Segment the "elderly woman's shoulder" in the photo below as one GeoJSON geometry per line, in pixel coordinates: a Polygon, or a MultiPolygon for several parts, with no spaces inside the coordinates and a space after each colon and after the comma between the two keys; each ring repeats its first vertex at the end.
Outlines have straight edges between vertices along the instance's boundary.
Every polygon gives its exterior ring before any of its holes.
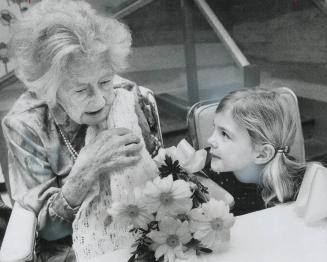
{"type": "Polygon", "coordinates": [[[25,127],[37,127],[42,119],[46,118],[48,114],[48,108],[45,102],[38,100],[33,93],[26,91],[18,98],[6,116],[2,119],[2,125],[3,129],[9,128],[12,129],[19,129],[25,127]]]}

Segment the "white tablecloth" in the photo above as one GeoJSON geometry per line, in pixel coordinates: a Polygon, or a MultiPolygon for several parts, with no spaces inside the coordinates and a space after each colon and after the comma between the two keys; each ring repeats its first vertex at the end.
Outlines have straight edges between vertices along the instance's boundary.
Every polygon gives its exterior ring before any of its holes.
{"type": "MultiPolygon", "coordinates": [[[[231,237],[230,248],[223,253],[218,254],[204,255],[199,257],[191,256],[187,261],[196,262],[214,262],[218,261],[227,262],[319,262],[327,262],[327,222],[319,226],[310,227],[306,225],[303,219],[296,216],[293,204],[279,206],[237,217],[236,222],[231,231],[231,237]]],[[[130,256],[129,250],[119,250],[98,257],[89,261],[96,262],[114,261],[117,262],[126,262],[130,256]]],[[[181,262],[186,260],[179,260],[175,262],[181,262]]]]}

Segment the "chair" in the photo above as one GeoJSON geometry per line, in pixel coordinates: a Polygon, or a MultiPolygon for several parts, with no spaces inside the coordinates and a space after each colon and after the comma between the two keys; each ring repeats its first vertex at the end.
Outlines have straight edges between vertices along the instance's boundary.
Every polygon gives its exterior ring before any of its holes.
{"type": "Polygon", "coordinates": [[[295,211],[299,217],[302,217],[307,225],[311,226],[316,225],[327,222],[327,193],[326,189],[327,185],[327,168],[316,162],[311,162],[307,167],[304,176],[297,198],[295,202],[295,211]]]}
{"type": "Polygon", "coordinates": [[[0,262],[16,262],[33,261],[34,255],[34,247],[36,235],[36,229],[37,219],[34,213],[21,207],[18,203],[15,203],[10,218],[0,251],[0,262]]]}
{"type": "MultiPolygon", "coordinates": [[[[213,122],[216,109],[219,103],[218,101],[205,101],[203,102],[199,102],[192,106],[188,112],[187,117],[187,123],[188,129],[193,145],[195,149],[199,149],[204,148],[209,146],[208,141],[207,141],[213,132],[213,122]]],[[[285,100],[284,106],[296,114],[296,119],[297,131],[295,139],[293,145],[290,146],[290,154],[298,160],[304,162],[305,160],[304,140],[303,135],[297,97],[291,89],[284,87],[274,89],[282,94],[282,96],[285,100]]]]}
{"type": "MultiPolygon", "coordinates": [[[[34,253],[35,240],[37,233],[36,231],[37,219],[34,213],[21,207],[18,203],[14,203],[13,209],[7,228],[0,251],[0,262],[20,262],[31,261],[35,258],[34,253]]],[[[150,106],[154,109],[155,115],[155,120],[158,126],[158,136],[161,143],[163,144],[162,134],[160,125],[159,116],[158,110],[154,95],[152,91],[144,87],[139,87],[140,94],[150,102],[150,106]]],[[[6,184],[9,184],[8,177],[9,176],[5,176],[6,184]]]]}

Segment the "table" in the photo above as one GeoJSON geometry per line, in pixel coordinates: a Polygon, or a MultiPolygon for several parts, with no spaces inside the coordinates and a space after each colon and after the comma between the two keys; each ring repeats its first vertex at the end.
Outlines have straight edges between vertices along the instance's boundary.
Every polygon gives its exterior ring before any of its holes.
{"type": "MultiPolygon", "coordinates": [[[[197,262],[214,262],[218,261],[227,262],[303,262],[327,262],[327,221],[318,226],[307,226],[302,218],[297,217],[294,211],[294,203],[286,204],[245,215],[237,217],[235,224],[231,230],[231,237],[230,248],[226,251],[220,254],[206,255],[199,257],[192,256],[186,261],[197,262]]],[[[88,262],[100,262],[109,261],[126,262],[130,256],[129,250],[119,250],[95,258],[88,262]]],[[[181,262],[186,260],[176,260],[176,262],[181,262]]]]}

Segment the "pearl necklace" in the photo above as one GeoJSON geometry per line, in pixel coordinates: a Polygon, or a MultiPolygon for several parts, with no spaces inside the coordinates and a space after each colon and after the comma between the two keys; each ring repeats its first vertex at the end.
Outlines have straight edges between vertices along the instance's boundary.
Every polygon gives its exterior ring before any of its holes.
{"type": "Polygon", "coordinates": [[[71,144],[69,140],[67,139],[58,125],[57,125],[60,135],[61,135],[68,150],[72,156],[74,160],[75,162],[78,156],[78,154],[71,144]]]}

